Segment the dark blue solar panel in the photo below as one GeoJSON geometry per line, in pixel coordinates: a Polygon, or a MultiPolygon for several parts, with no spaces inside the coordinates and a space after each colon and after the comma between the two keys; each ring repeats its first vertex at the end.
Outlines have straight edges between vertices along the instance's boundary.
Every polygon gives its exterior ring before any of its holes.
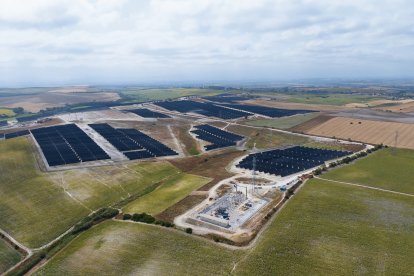
{"type": "Polygon", "coordinates": [[[352,152],[321,149],[320,149],[297,146],[291,148],[274,150],[252,154],[240,161],[237,167],[246,169],[253,170],[253,160],[256,159],[256,165],[255,169],[260,172],[278,175],[283,177],[292,174],[313,168],[323,164],[329,160],[336,159],[350,154],[352,152]]]}
{"type": "Polygon", "coordinates": [[[111,158],[84,132],[74,124],[70,124],[30,130],[41,148],[44,155],[50,167],[51,166],[63,165],[83,162],[109,159],[111,158]]]}
{"type": "Polygon", "coordinates": [[[271,117],[281,117],[290,116],[298,114],[302,114],[312,112],[316,112],[314,111],[309,110],[305,110],[295,109],[297,110],[285,109],[273,108],[269,107],[252,105],[232,104],[223,104],[223,106],[245,111],[271,117]]]}
{"type": "Polygon", "coordinates": [[[240,141],[245,138],[230,132],[225,131],[215,127],[206,124],[202,125],[195,126],[196,130],[191,131],[200,139],[208,142],[212,144],[206,146],[205,148],[207,151],[210,150],[236,145],[238,141],[240,141]]]}
{"type": "Polygon", "coordinates": [[[244,117],[252,115],[249,113],[220,106],[210,103],[204,103],[185,100],[180,101],[168,101],[153,103],[166,109],[171,110],[177,111],[183,113],[192,112],[206,116],[211,117],[215,117],[225,119],[234,119],[244,117]]]}
{"type": "Polygon", "coordinates": [[[142,109],[127,110],[127,111],[138,115],[145,118],[171,118],[171,117],[165,114],[157,112],[147,109],[144,108],[142,109]]]}
{"type": "Polygon", "coordinates": [[[5,139],[9,139],[18,137],[28,135],[30,134],[29,130],[21,130],[23,131],[19,131],[5,134],[5,139]]]}

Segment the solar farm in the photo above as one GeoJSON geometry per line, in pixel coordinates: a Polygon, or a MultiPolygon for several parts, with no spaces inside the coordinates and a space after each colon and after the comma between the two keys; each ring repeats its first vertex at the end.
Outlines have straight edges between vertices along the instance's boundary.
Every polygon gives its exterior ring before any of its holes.
{"type": "MultiPolygon", "coordinates": [[[[340,182],[368,183],[381,189],[399,188],[408,193],[412,190],[408,185],[390,186],[390,178],[368,182],[364,172],[374,169],[368,161],[376,146],[332,137],[311,136],[291,128],[321,121],[320,114],[300,106],[287,109],[256,105],[256,101],[242,102],[256,97],[244,91],[239,93],[197,97],[192,95],[180,99],[116,105],[100,110],[55,115],[49,121],[24,123],[10,121],[8,126],[0,129],[0,179],[20,189],[10,194],[10,186],[0,188],[6,208],[0,203],[0,214],[6,218],[18,217],[18,227],[11,218],[0,223],[0,228],[7,228],[33,254],[49,252],[48,243],[58,240],[58,247],[51,246],[53,258],[46,257],[34,273],[58,274],[67,271],[56,269],[56,260],[60,260],[67,265],[96,272],[95,265],[89,266],[87,260],[93,257],[102,266],[101,257],[96,257],[97,252],[115,257],[124,254],[117,264],[129,268],[136,266],[127,262],[129,252],[120,253],[125,245],[139,244],[141,250],[150,249],[158,232],[171,246],[169,255],[175,250],[176,240],[168,239],[174,232],[191,249],[195,240],[201,243],[206,239],[226,244],[226,248],[208,242],[212,249],[211,255],[229,248],[241,256],[240,265],[245,261],[246,252],[255,252],[258,243],[263,248],[259,235],[269,240],[269,230],[275,240],[281,228],[268,230],[276,213],[283,217],[284,205],[299,198],[303,189],[296,189],[307,182],[316,183],[325,181],[340,186],[340,182]],[[114,229],[112,239],[130,239],[129,234],[115,232],[123,227],[146,227],[143,223],[149,223],[148,240],[133,239],[121,245],[113,241],[111,250],[105,237],[97,239],[95,231],[106,218],[89,220],[84,216],[97,214],[102,207],[116,210],[119,214],[111,219],[114,229]],[[340,172],[349,172],[356,163],[349,165],[343,160],[354,160],[362,153],[367,156],[363,171],[350,172],[346,176],[334,174],[337,166],[340,172]],[[279,118],[297,121],[284,128],[274,126],[279,118]],[[80,250],[86,234],[93,247],[80,250]],[[45,227],[44,236],[36,237],[27,223],[33,225],[38,233],[45,227]],[[20,179],[18,173],[23,168],[31,172],[20,179]],[[64,235],[67,229],[81,229],[79,233],[69,232],[69,237],[64,235]],[[191,235],[181,235],[180,230],[200,237],[194,240],[191,235]],[[270,125],[250,124],[256,121],[267,121],[270,125]],[[33,212],[25,206],[34,206],[38,209],[33,212]],[[58,222],[60,215],[70,218],[58,222]],[[33,198],[28,198],[32,193],[25,188],[33,189],[33,198]],[[330,180],[321,179],[330,174],[330,180]],[[56,211],[47,213],[49,207],[56,211]],[[67,248],[72,250],[69,258],[67,248]],[[307,119],[297,120],[295,116],[307,119]],[[59,201],[54,200],[58,193],[59,201]]],[[[410,167],[402,166],[398,173],[409,179],[410,167]]],[[[390,154],[387,158],[404,162],[406,156],[390,154]]],[[[221,274],[232,274],[234,263],[229,261],[229,267],[221,274]]],[[[262,254],[278,255],[271,248],[262,254]]],[[[201,254],[200,260],[195,260],[194,265],[199,265],[206,254],[201,254]]],[[[379,163],[375,165],[385,172],[384,164],[379,163]]],[[[160,261],[165,261],[165,256],[158,253],[160,261]]],[[[143,271],[127,270],[133,275],[143,271]]],[[[205,268],[206,275],[215,271],[205,268]]],[[[188,270],[179,270],[188,275],[188,270]]],[[[354,214],[346,214],[347,219],[354,214]]]]}
{"type": "Polygon", "coordinates": [[[49,166],[54,166],[65,165],[83,162],[102,160],[110,159],[110,157],[84,132],[75,124],[69,124],[67,125],[56,126],[37,129],[32,130],[31,132],[41,149],[43,154],[45,157],[49,166]]]}
{"type": "Polygon", "coordinates": [[[312,148],[297,146],[285,149],[278,149],[257,153],[251,154],[242,160],[240,162],[236,167],[243,169],[254,170],[258,172],[276,175],[283,177],[311,169],[323,165],[327,161],[336,159],[352,154],[352,152],[321,149],[312,148]]]}
{"type": "Polygon", "coordinates": [[[135,114],[142,117],[147,118],[171,118],[170,116],[162,113],[147,109],[148,108],[142,108],[138,109],[126,110],[127,111],[135,114]]]}
{"type": "Polygon", "coordinates": [[[150,158],[157,157],[170,156],[177,155],[177,153],[163,144],[147,135],[135,129],[116,129],[107,124],[89,124],[90,127],[96,131],[112,144],[115,148],[122,152],[128,159],[133,160],[150,158]]]}
{"type": "Polygon", "coordinates": [[[186,100],[182,100],[178,101],[172,101],[156,102],[155,104],[159,106],[168,110],[175,111],[182,113],[187,113],[191,112],[195,113],[209,117],[214,117],[224,119],[235,119],[245,117],[252,115],[253,114],[242,111],[231,109],[213,104],[214,103],[204,103],[186,100]]]}
{"type": "Polygon", "coordinates": [[[244,139],[245,137],[229,132],[220,129],[206,124],[194,126],[195,130],[190,131],[195,134],[197,138],[205,141],[211,143],[205,147],[206,152],[207,151],[236,145],[240,141],[244,139]]]}
{"type": "Polygon", "coordinates": [[[287,109],[283,109],[268,107],[253,105],[230,104],[223,104],[223,106],[228,107],[234,109],[240,110],[251,113],[263,115],[269,117],[275,118],[291,116],[299,114],[303,114],[312,112],[316,111],[306,110],[295,109],[293,110],[287,109]]]}

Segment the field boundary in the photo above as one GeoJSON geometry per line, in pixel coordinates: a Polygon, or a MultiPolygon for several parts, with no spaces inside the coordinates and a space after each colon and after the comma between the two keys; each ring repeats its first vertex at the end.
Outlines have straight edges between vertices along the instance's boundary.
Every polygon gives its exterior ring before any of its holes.
{"type": "Polygon", "coordinates": [[[395,191],[381,188],[369,186],[361,184],[346,182],[328,179],[327,178],[323,178],[316,176],[313,177],[316,178],[316,179],[328,181],[341,184],[353,186],[370,189],[396,194],[401,195],[414,197],[414,194],[411,194],[400,192],[395,191]]]}

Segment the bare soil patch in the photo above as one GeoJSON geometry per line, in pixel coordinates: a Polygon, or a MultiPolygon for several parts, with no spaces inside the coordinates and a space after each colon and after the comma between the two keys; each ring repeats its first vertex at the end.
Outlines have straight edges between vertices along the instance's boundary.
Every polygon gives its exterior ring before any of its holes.
{"type": "Polygon", "coordinates": [[[157,217],[155,218],[172,223],[174,222],[174,218],[184,213],[195,206],[203,201],[207,197],[204,195],[189,195],[177,203],[163,211],[163,212],[155,216],[157,217]]]}
{"type": "Polygon", "coordinates": [[[226,170],[226,166],[233,160],[245,154],[244,152],[232,150],[226,150],[222,152],[208,153],[202,156],[187,157],[187,158],[171,160],[170,163],[177,167],[181,170],[185,172],[202,176],[213,178],[211,182],[200,188],[199,190],[206,191],[208,190],[222,180],[234,175],[226,170]]]}
{"type": "Polygon", "coordinates": [[[333,118],[332,116],[325,115],[321,115],[304,123],[294,127],[288,130],[300,133],[305,133],[317,126],[326,122],[333,118]]]}

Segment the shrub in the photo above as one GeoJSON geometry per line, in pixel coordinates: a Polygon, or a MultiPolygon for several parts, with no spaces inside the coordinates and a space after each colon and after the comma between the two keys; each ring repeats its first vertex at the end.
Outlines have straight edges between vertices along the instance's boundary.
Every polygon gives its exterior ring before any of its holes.
{"type": "Polygon", "coordinates": [[[123,216],[123,220],[131,220],[132,216],[133,215],[128,214],[124,214],[123,216]]]}
{"type": "Polygon", "coordinates": [[[185,232],[189,234],[192,234],[193,231],[192,228],[186,228],[185,232]]]}

